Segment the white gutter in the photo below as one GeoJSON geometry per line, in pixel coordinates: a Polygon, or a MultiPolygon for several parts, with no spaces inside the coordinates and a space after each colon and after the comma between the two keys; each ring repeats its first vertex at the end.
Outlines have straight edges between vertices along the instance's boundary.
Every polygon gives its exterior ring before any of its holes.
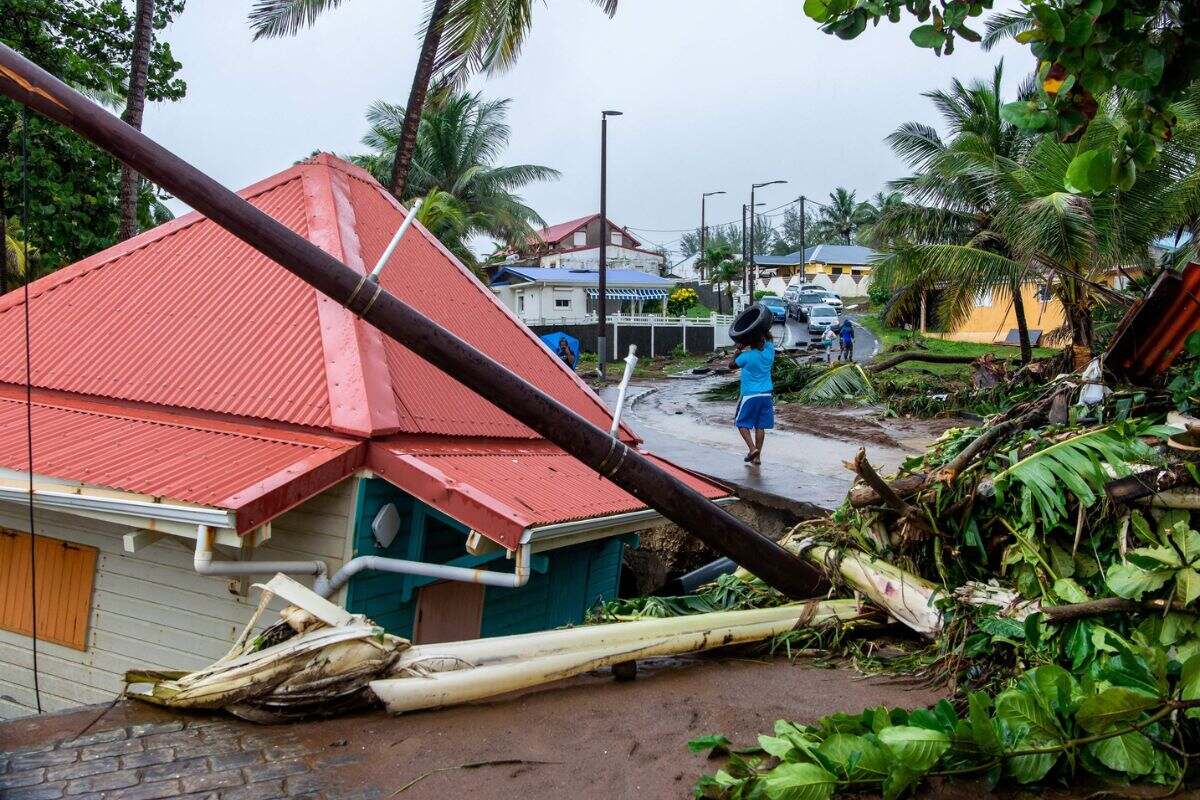
{"type": "Polygon", "coordinates": [[[512,574],[484,570],[373,556],[360,556],[348,562],[330,579],[320,575],[314,583],[313,590],[323,597],[329,597],[355,575],[364,571],[377,571],[420,576],[438,579],[480,584],[505,588],[519,588],[525,586],[531,574],[531,547],[522,543],[515,552],[515,570],[512,574]]]}
{"type": "MultiPolygon", "coordinates": [[[[636,511],[545,525],[526,529],[521,540],[521,544],[531,544],[535,553],[579,543],[598,538],[650,528],[666,522],[665,518],[656,510],[647,508],[636,511]]],[[[738,502],[738,498],[733,495],[712,500],[716,505],[725,505],[738,502]]]]}
{"type": "MultiPolygon", "coordinates": [[[[34,504],[39,507],[70,512],[87,511],[126,515],[165,521],[222,528],[236,528],[236,515],[231,511],[144,501],[139,501],[66,492],[34,490],[34,504]]],[[[29,498],[29,490],[0,486],[0,501],[27,503],[29,498]]]]}

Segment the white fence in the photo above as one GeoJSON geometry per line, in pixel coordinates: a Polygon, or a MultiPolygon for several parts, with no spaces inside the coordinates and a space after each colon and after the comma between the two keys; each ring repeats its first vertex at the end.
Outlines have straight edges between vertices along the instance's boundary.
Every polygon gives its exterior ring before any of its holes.
{"type": "MultiPolygon", "coordinates": [[[[606,326],[609,332],[606,349],[612,349],[607,356],[611,359],[623,358],[629,345],[637,344],[639,356],[658,356],[667,355],[679,349],[686,353],[706,353],[732,344],[727,332],[735,316],[726,314],[714,314],[706,318],[692,318],[642,314],[612,314],[606,316],[606,326]]],[[[526,324],[539,335],[560,330],[578,338],[584,352],[594,352],[597,342],[598,316],[592,314],[584,316],[545,317],[525,320],[526,324]]]]}

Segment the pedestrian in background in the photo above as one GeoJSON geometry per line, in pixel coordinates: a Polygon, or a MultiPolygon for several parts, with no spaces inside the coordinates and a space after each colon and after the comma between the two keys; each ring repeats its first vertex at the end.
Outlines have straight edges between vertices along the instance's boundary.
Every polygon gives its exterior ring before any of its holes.
{"type": "Polygon", "coordinates": [[[832,352],[833,346],[838,337],[832,328],[826,328],[821,338],[822,343],[824,350],[825,359],[826,363],[831,363],[832,359],[832,352]]]}
{"type": "Polygon", "coordinates": [[[842,349],[839,360],[847,362],[853,361],[854,357],[853,353],[855,336],[852,322],[847,318],[842,321],[840,329],[840,336],[842,349]]]}

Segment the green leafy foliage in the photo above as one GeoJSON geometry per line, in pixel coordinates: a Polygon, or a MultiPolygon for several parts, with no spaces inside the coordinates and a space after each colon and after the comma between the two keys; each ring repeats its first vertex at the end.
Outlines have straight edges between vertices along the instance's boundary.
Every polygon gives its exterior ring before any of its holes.
{"type": "MultiPolygon", "coordinates": [[[[19,209],[22,135],[26,133],[29,152],[29,229],[25,233],[34,252],[29,276],[36,277],[115,243],[118,227],[119,162],[58,124],[31,113],[27,131],[22,131],[20,107],[13,101],[0,98],[0,220],[14,217],[19,209]]],[[[83,0],[8,0],[0,17],[0,40],[69,84],[110,107],[124,105],[132,43],[132,4],[83,0]]],[[[181,66],[160,34],[156,36],[150,59],[147,98],[152,101],[179,100],[187,88],[178,75],[181,66]]],[[[139,218],[145,228],[170,217],[148,185],[140,197],[139,218]]],[[[160,33],[183,11],[183,0],[158,0],[152,25],[160,33]]],[[[0,268],[0,291],[12,287],[12,278],[0,268]]]]}
{"type": "MultiPolygon", "coordinates": [[[[1157,723],[1177,707],[1185,707],[1200,694],[1200,656],[1188,662],[1172,689],[1167,662],[1150,648],[1127,648],[1082,680],[1057,665],[1044,665],[1019,674],[993,703],[982,692],[969,694],[965,718],[948,702],[913,711],[869,709],[858,715],[836,714],[807,726],[779,720],[772,736],[759,736],[758,747],[740,751],[731,759],[732,767],[698,781],[695,796],[714,798],[827,798],[839,792],[879,791],[888,799],[914,793],[925,778],[940,775],[994,775],[1018,784],[1038,784],[1059,775],[1066,778],[1082,770],[1110,780],[1115,776],[1169,784],[1181,773],[1177,754],[1160,745],[1170,744],[1171,730],[1157,723]],[[1150,694],[1124,685],[1134,675],[1158,689],[1150,694]]],[[[688,744],[694,752],[712,751],[727,752],[731,745],[724,737],[706,737],[688,744]]]]}
{"type": "MultiPolygon", "coordinates": [[[[1172,0],[1021,0],[1017,10],[994,14],[988,24],[987,45],[1007,35],[1028,46],[1040,65],[1035,95],[1004,107],[1005,119],[1027,132],[1051,132],[1064,142],[1083,140],[1106,92],[1116,88],[1124,93],[1122,129],[1114,140],[1101,148],[1082,149],[1074,158],[1067,183],[1071,191],[1101,193],[1116,185],[1129,188],[1139,172],[1154,164],[1164,143],[1171,139],[1179,119],[1173,106],[1200,75],[1200,59],[1195,54],[1200,42],[1200,8],[1196,3],[1172,0]]],[[[855,38],[864,31],[868,22],[899,21],[906,12],[922,23],[909,34],[912,43],[941,55],[953,51],[957,37],[974,43],[984,38],[967,24],[994,6],[991,0],[810,0],[803,6],[807,15],[822,25],[822,30],[843,38],[855,38]]]]}
{"type": "Polygon", "coordinates": [[[872,402],[878,398],[870,378],[858,363],[850,362],[839,365],[827,367],[798,391],[796,399],[803,403],[826,403],[844,401],[848,399],[864,402],[872,402]]]}

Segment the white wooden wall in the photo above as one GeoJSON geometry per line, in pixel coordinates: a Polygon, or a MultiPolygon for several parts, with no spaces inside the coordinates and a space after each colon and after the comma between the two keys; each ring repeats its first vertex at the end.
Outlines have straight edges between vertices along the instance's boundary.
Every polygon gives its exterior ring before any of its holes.
{"type": "MultiPolygon", "coordinates": [[[[39,534],[99,548],[86,652],[38,641],[38,668],[43,710],[51,711],[110,700],[123,689],[123,672],[132,668],[194,669],[207,665],[226,653],[258,603],[257,590],[245,598],[229,592],[229,578],[199,576],[193,571],[192,541],[167,537],[135,554],[124,553],[122,537],[129,529],[76,516],[38,510],[35,519],[39,534]]],[[[357,479],[352,477],[273,521],[272,538],[255,552],[255,559],[322,559],[335,571],[347,553],[357,479]]],[[[31,642],[29,637],[0,629],[0,720],[34,713],[34,703],[31,642]]],[[[28,531],[27,510],[20,506],[0,502],[0,526],[28,531]]],[[[268,612],[262,620],[269,625],[277,618],[268,612]]],[[[231,558],[227,550],[217,557],[231,558]]],[[[297,578],[310,585],[311,579],[297,578]]]]}

